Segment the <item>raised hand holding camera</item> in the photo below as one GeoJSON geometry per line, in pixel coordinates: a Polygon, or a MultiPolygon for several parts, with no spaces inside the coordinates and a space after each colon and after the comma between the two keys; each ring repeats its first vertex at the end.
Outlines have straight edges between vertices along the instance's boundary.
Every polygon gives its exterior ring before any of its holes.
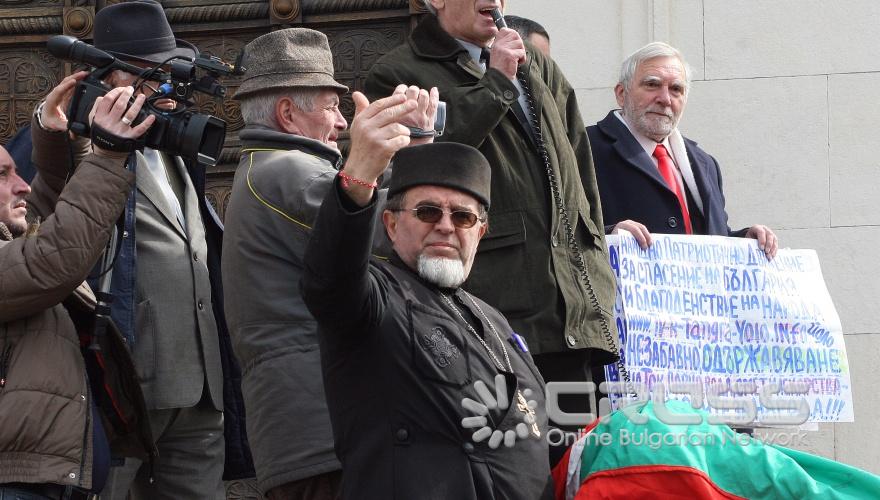
{"type": "Polygon", "coordinates": [[[417,100],[407,98],[404,92],[395,92],[391,96],[371,102],[361,93],[356,91],[352,95],[356,108],[355,115],[350,129],[351,139],[351,151],[340,175],[361,181],[349,184],[348,192],[353,201],[361,206],[367,205],[373,194],[373,187],[366,187],[375,184],[376,179],[384,172],[395,153],[402,148],[410,144],[410,133],[407,127],[400,123],[400,119],[418,108],[417,100]]]}
{"type": "Polygon", "coordinates": [[[440,108],[439,93],[436,86],[428,90],[413,86],[406,86],[402,84],[395,89],[394,94],[403,94],[410,100],[418,102],[418,107],[400,119],[400,123],[410,129],[411,145],[427,143],[432,142],[435,135],[441,135],[445,126],[445,113],[440,117],[440,108]]]}

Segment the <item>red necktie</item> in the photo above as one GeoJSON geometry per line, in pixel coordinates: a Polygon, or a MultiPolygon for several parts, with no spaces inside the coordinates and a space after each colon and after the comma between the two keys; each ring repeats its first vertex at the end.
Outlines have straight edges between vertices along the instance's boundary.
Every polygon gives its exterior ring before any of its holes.
{"type": "Polygon", "coordinates": [[[658,168],[661,175],[664,179],[669,187],[675,194],[678,200],[684,220],[685,230],[687,234],[692,234],[692,229],[691,222],[684,194],[679,184],[675,175],[675,166],[666,149],[662,144],[658,144],[654,151],[653,155],[658,161],[658,168]]]}

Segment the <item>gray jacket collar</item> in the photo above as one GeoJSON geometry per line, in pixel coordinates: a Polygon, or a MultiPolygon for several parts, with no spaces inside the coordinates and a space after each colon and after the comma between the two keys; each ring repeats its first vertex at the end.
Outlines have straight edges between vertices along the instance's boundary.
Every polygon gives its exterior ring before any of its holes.
{"type": "Polygon", "coordinates": [[[238,133],[242,143],[242,151],[264,149],[297,150],[325,159],[338,169],[341,165],[342,157],[339,151],[319,141],[302,136],[280,132],[264,126],[254,125],[248,125],[238,133]]]}

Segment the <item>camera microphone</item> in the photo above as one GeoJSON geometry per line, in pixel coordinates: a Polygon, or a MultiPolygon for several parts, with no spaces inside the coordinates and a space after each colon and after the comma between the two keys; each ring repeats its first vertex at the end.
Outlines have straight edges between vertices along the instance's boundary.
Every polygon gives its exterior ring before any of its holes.
{"type": "Polygon", "coordinates": [[[50,54],[60,59],[81,62],[93,67],[100,68],[113,64],[116,58],[110,54],[83,42],[71,36],[58,35],[50,38],[47,43],[47,48],[50,54]]]}
{"type": "Polygon", "coordinates": [[[218,58],[199,58],[199,66],[191,58],[172,57],[151,68],[144,68],[119,60],[112,54],[69,36],[59,35],[47,39],[48,52],[59,59],[81,63],[95,68],[78,82],[72,93],[67,112],[69,130],[79,136],[90,136],[89,116],[96,100],[107,93],[111,86],[103,80],[115,70],[120,70],[138,77],[139,81],[150,80],[162,83],[152,97],[171,99],[182,105],[173,112],[153,107],[150,100],[133,121],[139,123],[149,115],[155,116],[156,120],[144,137],[144,146],[183,157],[187,160],[206,166],[215,165],[219,160],[226,134],[226,123],[219,118],[188,109],[196,104],[190,98],[193,91],[205,92],[215,96],[223,96],[226,89],[215,80],[221,75],[240,74],[241,68],[226,64],[218,58]],[[196,65],[209,73],[200,79],[195,75],[196,65]],[[170,67],[170,73],[163,71],[158,68],[167,63],[170,67]]]}
{"type": "MultiPolygon", "coordinates": [[[[119,69],[139,76],[144,74],[147,70],[119,60],[111,54],[70,36],[58,35],[49,38],[47,42],[47,48],[50,54],[57,58],[85,64],[102,70],[119,69]]],[[[154,78],[161,80],[165,78],[165,74],[160,71],[153,71],[154,78]]]]}

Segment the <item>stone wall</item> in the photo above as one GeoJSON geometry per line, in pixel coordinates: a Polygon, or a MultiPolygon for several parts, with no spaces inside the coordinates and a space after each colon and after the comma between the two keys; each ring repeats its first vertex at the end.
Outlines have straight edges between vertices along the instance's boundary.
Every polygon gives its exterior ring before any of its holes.
{"type": "Polygon", "coordinates": [[[784,247],[817,249],[826,281],[843,323],[852,379],[856,423],[824,424],[800,448],[880,474],[880,440],[876,432],[880,393],[872,385],[880,381],[880,366],[875,359],[880,351],[880,261],[877,257],[880,240],[880,139],[874,125],[880,115],[880,39],[875,35],[880,22],[880,2],[865,0],[838,2],[814,0],[507,0],[507,12],[540,21],[550,33],[553,55],[577,91],[585,124],[594,124],[616,106],[613,94],[620,62],[632,51],[653,40],[667,41],[682,51],[694,70],[694,85],[680,127],[684,134],[700,143],[721,165],[731,227],[743,227],[761,222],[776,230],[784,247]]]}

